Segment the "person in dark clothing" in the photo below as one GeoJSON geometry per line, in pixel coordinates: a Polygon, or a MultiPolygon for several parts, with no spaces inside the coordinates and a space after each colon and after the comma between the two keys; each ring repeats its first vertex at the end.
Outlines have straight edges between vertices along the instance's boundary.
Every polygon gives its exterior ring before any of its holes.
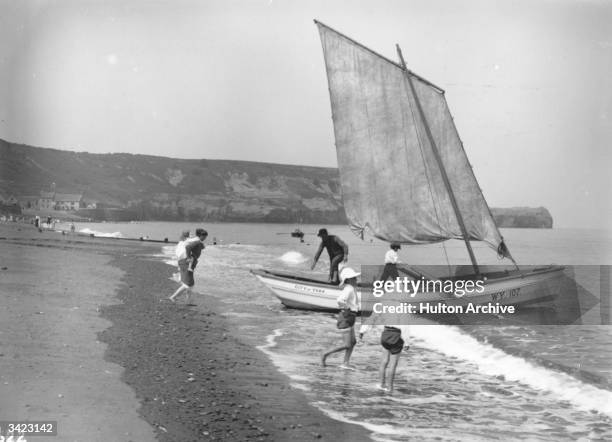
{"type": "Polygon", "coordinates": [[[396,243],[392,243],[390,246],[390,250],[385,254],[384,263],[385,263],[383,271],[379,279],[385,281],[389,279],[394,280],[399,278],[399,273],[397,268],[397,264],[399,261],[397,252],[401,248],[400,244],[396,243]]]}
{"type": "Polygon", "coordinates": [[[175,298],[181,293],[186,292],[186,301],[187,305],[195,305],[190,303],[192,288],[195,283],[193,274],[195,267],[196,267],[202,251],[205,247],[204,242],[208,235],[205,229],[198,228],[196,231],[196,237],[187,239],[183,242],[184,246],[184,256],[178,256],[178,263],[180,271],[182,284],[173,295],[170,296],[170,301],[174,302],[175,298]]]}
{"type": "MultiPolygon", "coordinates": [[[[402,331],[400,326],[390,325],[385,325],[381,334],[380,343],[383,348],[382,357],[379,370],[380,383],[378,388],[387,392],[392,393],[394,388],[394,380],[397,366],[402,350],[409,348],[402,338],[402,331]]],[[[359,338],[362,342],[364,333],[371,329],[372,325],[363,324],[360,328],[359,333],[359,338]]]]}
{"type": "Polygon", "coordinates": [[[335,284],[339,284],[338,269],[340,262],[347,262],[348,258],[348,246],[338,237],[334,235],[329,235],[325,228],[321,228],[318,233],[318,235],[321,239],[321,243],[316,253],[312,263],[311,270],[315,268],[317,262],[324,248],[327,250],[330,261],[330,266],[328,282],[331,282],[335,284]]]}

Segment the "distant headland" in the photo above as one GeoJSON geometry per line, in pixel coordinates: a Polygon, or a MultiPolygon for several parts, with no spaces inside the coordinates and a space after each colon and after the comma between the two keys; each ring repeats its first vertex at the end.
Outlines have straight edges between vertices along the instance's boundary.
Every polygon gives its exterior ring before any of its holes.
{"type": "MultiPolygon", "coordinates": [[[[101,221],[125,221],[140,220],[310,223],[341,224],[346,222],[342,201],[338,169],[330,168],[225,160],[184,159],[128,154],[94,154],[28,146],[0,140],[0,208],[6,214],[35,214],[54,215],[58,218],[90,219],[101,221]]],[[[493,215],[500,227],[552,228],[552,217],[546,208],[491,208],[493,215]]]]}

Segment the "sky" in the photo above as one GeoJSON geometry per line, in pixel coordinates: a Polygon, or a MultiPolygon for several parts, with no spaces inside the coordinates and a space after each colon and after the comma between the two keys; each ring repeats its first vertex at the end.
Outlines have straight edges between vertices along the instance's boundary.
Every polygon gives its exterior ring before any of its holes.
{"type": "Polygon", "coordinates": [[[550,210],[558,227],[608,228],[612,223],[612,0],[316,0],[312,1],[250,0],[188,1],[0,0],[0,138],[13,142],[91,153],[125,152],[184,158],[229,159],[337,167],[327,81],[319,36],[312,19],[316,18],[391,59],[396,59],[395,43],[400,45],[409,68],[444,89],[455,122],[486,199],[491,207],[544,206],[550,210]]]}

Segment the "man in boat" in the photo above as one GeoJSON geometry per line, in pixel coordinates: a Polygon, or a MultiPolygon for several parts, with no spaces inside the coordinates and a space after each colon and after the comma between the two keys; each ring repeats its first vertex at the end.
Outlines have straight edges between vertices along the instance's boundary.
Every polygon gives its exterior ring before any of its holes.
{"type": "Polygon", "coordinates": [[[328,282],[339,284],[338,271],[339,264],[342,262],[346,263],[348,259],[348,246],[337,236],[328,234],[327,229],[321,228],[318,233],[318,235],[321,239],[321,243],[316,253],[311,266],[311,270],[313,271],[324,248],[327,249],[330,261],[330,268],[328,282]]]}
{"type": "Polygon", "coordinates": [[[399,273],[397,268],[397,264],[399,260],[398,252],[401,248],[400,243],[392,243],[390,246],[390,250],[387,251],[384,258],[384,268],[382,274],[379,279],[385,281],[390,278],[394,280],[399,277],[399,273]]]}

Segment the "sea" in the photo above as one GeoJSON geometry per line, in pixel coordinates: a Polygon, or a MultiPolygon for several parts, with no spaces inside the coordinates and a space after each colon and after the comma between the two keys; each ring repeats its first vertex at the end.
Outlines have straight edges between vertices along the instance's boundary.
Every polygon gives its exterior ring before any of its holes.
{"type": "MultiPolygon", "coordinates": [[[[475,326],[435,325],[413,325],[403,329],[404,338],[411,348],[400,356],[393,395],[377,390],[380,355],[379,331],[371,330],[355,348],[351,361],[356,370],[340,369],[341,355],[332,356],[326,369],[319,364],[322,351],[338,346],[340,339],[333,314],[287,309],[249,271],[255,269],[279,269],[326,279],[328,264],[325,252],[313,273],[308,269],[319,242],[316,233],[319,227],[326,227],[350,245],[349,264],[357,268],[363,264],[380,264],[389,245],[370,237],[359,239],[345,226],[294,225],[282,224],[141,222],[137,223],[77,223],[77,231],[115,237],[177,240],[181,230],[205,227],[209,233],[206,249],[196,271],[197,308],[206,309],[206,299],[210,297],[222,302],[225,316],[247,342],[267,354],[278,370],[289,377],[293,388],[303,391],[313,405],[334,419],[359,425],[369,430],[374,441],[475,441],[486,440],[583,441],[612,440],[612,325],[594,325],[603,314],[599,305],[592,306],[591,319],[580,325],[561,325],[549,326],[502,324],[475,326]],[[297,226],[305,233],[304,242],[289,235],[297,226]]],[[[516,261],[525,265],[563,264],[578,267],[583,286],[590,286],[591,293],[601,293],[601,269],[612,264],[612,231],[556,228],[552,229],[502,229],[502,234],[516,261]]],[[[403,247],[400,253],[401,262],[409,264],[470,264],[463,242],[450,241],[443,244],[403,247]]],[[[473,242],[478,260],[484,264],[500,264],[496,253],[483,245],[473,242]]],[[[174,267],[174,246],[161,244],[158,257],[174,267]]]]}

